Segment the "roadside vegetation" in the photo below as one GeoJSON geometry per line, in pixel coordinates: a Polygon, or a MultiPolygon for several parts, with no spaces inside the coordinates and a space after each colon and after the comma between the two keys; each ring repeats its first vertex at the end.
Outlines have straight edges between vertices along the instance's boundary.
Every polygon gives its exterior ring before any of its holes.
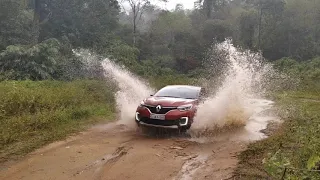
{"type": "Polygon", "coordinates": [[[298,91],[296,92],[287,92],[279,93],[276,99],[277,104],[282,107],[285,112],[282,117],[283,123],[279,129],[274,132],[272,136],[264,140],[252,144],[239,156],[240,160],[239,166],[235,174],[238,179],[263,179],[271,177],[275,179],[320,179],[320,168],[319,164],[320,160],[319,147],[320,138],[319,134],[320,112],[320,97],[319,93],[315,94],[313,92],[303,91],[298,91]],[[311,94],[313,98],[309,98],[311,94]]]}
{"type": "Polygon", "coordinates": [[[114,89],[102,81],[90,80],[82,80],[80,81],[67,82],[55,81],[40,81],[36,82],[30,81],[4,81],[0,83],[0,143],[0,162],[6,161],[9,158],[18,157],[46,144],[66,137],[71,134],[82,130],[90,124],[109,120],[114,120],[115,116],[115,112],[114,89]]]}
{"type": "Polygon", "coordinates": [[[281,70],[294,78],[300,83],[297,89],[277,91],[272,95],[278,110],[278,114],[283,122],[278,128],[271,124],[269,128],[273,129],[270,137],[261,141],[250,144],[247,150],[246,150],[239,155],[240,162],[235,175],[237,179],[264,179],[268,178],[279,179],[320,179],[320,115],[320,78],[317,73],[320,69],[319,59],[317,58],[311,61],[299,63],[291,59],[284,59],[276,62],[276,66],[281,70]]]}

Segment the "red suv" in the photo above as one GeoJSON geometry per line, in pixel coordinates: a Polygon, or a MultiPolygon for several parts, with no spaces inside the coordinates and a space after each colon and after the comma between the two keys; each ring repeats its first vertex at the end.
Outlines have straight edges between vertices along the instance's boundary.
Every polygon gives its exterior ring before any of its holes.
{"type": "Polygon", "coordinates": [[[161,89],[154,95],[152,95],[141,102],[136,111],[135,120],[138,125],[151,126],[157,127],[172,128],[176,128],[183,132],[184,132],[190,128],[193,122],[194,117],[196,113],[198,104],[203,93],[203,88],[194,86],[180,85],[170,85],[172,86],[167,86],[161,89]]]}

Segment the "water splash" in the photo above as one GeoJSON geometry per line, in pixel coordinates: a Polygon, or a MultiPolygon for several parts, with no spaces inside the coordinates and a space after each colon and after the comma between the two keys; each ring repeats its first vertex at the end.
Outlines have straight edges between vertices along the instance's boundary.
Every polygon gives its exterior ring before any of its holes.
{"type": "Polygon", "coordinates": [[[115,94],[116,98],[117,106],[120,112],[119,123],[131,127],[135,127],[135,123],[134,118],[135,111],[140,102],[148,96],[150,96],[154,91],[147,83],[137,77],[133,74],[127,70],[117,65],[108,59],[104,59],[102,63],[103,68],[105,72],[105,76],[108,78],[112,78],[118,83],[119,91],[115,94]]]}
{"type": "MultiPolygon", "coordinates": [[[[264,135],[259,131],[265,128],[270,120],[275,120],[276,118],[272,116],[261,115],[264,111],[268,111],[272,106],[273,102],[264,99],[265,92],[269,74],[273,74],[272,66],[262,63],[262,56],[257,53],[253,53],[249,51],[241,51],[234,47],[229,40],[217,45],[215,50],[223,54],[220,58],[224,59],[224,68],[220,77],[223,80],[219,83],[210,81],[210,79],[205,81],[206,88],[213,89],[215,92],[206,99],[203,103],[199,105],[198,112],[191,130],[194,132],[203,132],[203,129],[215,130],[228,129],[227,127],[244,127],[246,133],[242,133],[243,137],[252,137],[260,139],[264,135]]],[[[154,89],[149,86],[146,82],[142,80],[126,69],[116,64],[108,58],[104,58],[101,62],[106,78],[114,80],[118,85],[119,90],[115,93],[119,118],[118,124],[123,124],[129,127],[135,127],[134,116],[135,111],[140,102],[154,92],[154,89]]],[[[84,53],[80,51],[77,55],[87,59],[88,62],[100,59],[91,53],[84,53]]],[[[217,79],[217,76],[211,79],[217,79]]]]}
{"type": "Polygon", "coordinates": [[[223,52],[225,55],[226,70],[223,74],[224,79],[216,92],[207,98],[203,103],[199,105],[198,111],[193,125],[193,129],[215,129],[219,128],[245,126],[250,118],[252,116],[257,113],[257,109],[261,108],[259,100],[252,101],[252,99],[262,98],[265,93],[265,87],[263,86],[266,75],[272,70],[271,66],[261,63],[262,56],[257,53],[253,53],[249,51],[241,51],[234,47],[229,40],[226,41],[217,45],[216,48],[219,52],[223,52]]]}
{"type": "Polygon", "coordinates": [[[82,62],[89,68],[96,67],[96,64],[99,64],[101,68],[104,73],[106,80],[115,82],[118,86],[118,90],[115,95],[116,102],[118,111],[118,117],[119,121],[116,123],[119,124],[126,125],[127,127],[132,128],[136,127],[135,124],[134,117],[135,111],[140,102],[148,96],[152,94],[154,91],[148,84],[123,67],[116,64],[108,58],[103,58],[89,51],[90,50],[81,49],[79,50],[73,50],[75,55],[81,58],[82,62]]]}

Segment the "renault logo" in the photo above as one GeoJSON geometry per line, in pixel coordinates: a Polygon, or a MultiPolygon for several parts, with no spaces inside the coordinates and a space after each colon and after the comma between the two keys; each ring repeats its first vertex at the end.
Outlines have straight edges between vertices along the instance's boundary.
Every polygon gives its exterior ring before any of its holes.
{"type": "Polygon", "coordinates": [[[157,113],[159,113],[161,109],[161,106],[159,104],[156,108],[157,113]]]}

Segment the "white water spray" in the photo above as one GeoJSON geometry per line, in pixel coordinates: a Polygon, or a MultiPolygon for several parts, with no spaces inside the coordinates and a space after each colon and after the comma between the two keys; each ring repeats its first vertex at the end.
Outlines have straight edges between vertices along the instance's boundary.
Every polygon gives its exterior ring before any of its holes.
{"type": "Polygon", "coordinates": [[[226,58],[228,64],[228,68],[224,75],[225,79],[223,80],[222,85],[215,94],[210,96],[204,103],[199,106],[193,127],[193,129],[201,129],[222,128],[226,126],[243,126],[247,124],[250,117],[257,113],[261,113],[256,110],[261,109],[260,104],[261,106],[260,99],[264,94],[264,89],[260,87],[263,82],[263,77],[268,73],[272,66],[264,65],[260,62],[261,56],[258,54],[252,53],[248,51],[242,52],[236,49],[229,40],[217,45],[218,51],[222,51],[226,53],[227,57],[226,58]]]}
{"type": "MultiPolygon", "coordinates": [[[[222,128],[226,126],[244,126],[248,133],[244,136],[254,136],[259,139],[260,131],[266,127],[269,121],[274,119],[274,117],[268,117],[260,114],[272,107],[272,101],[263,100],[264,90],[261,85],[264,84],[264,78],[266,74],[271,73],[272,67],[261,63],[259,54],[252,53],[248,51],[242,52],[236,49],[229,40],[217,45],[217,50],[227,54],[226,58],[228,66],[227,70],[223,75],[224,79],[221,86],[213,89],[219,89],[216,93],[210,96],[204,103],[199,106],[192,129],[197,130],[216,128],[222,128]]],[[[134,116],[135,111],[140,102],[155,91],[146,83],[127,70],[123,68],[106,58],[103,60],[102,65],[106,78],[112,79],[118,84],[119,90],[116,94],[117,107],[119,111],[119,119],[118,123],[126,125],[128,127],[135,127],[134,116]]],[[[90,61],[98,58],[89,53],[77,53],[77,55],[90,61]]]]}
{"type": "Polygon", "coordinates": [[[135,126],[134,115],[137,107],[142,100],[153,93],[154,91],[147,83],[140,79],[130,72],[124,68],[114,63],[110,59],[106,58],[101,62],[99,60],[98,56],[86,50],[80,49],[82,50],[74,50],[75,55],[81,58],[82,62],[89,68],[94,64],[101,63],[104,74],[106,79],[115,81],[118,86],[118,90],[115,95],[118,112],[118,119],[117,123],[125,125],[130,128],[134,128],[135,126]]]}
{"type": "Polygon", "coordinates": [[[106,78],[111,77],[117,82],[120,89],[116,94],[116,98],[117,106],[120,111],[119,123],[126,125],[130,127],[134,127],[135,123],[134,118],[135,111],[140,102],[148,96],[149,96],[155,91],[144,82],[138,78],[133,74],[117,65],[108,59],[105,59],[102,63],[103,69],[104,67],[106,78]]]}

